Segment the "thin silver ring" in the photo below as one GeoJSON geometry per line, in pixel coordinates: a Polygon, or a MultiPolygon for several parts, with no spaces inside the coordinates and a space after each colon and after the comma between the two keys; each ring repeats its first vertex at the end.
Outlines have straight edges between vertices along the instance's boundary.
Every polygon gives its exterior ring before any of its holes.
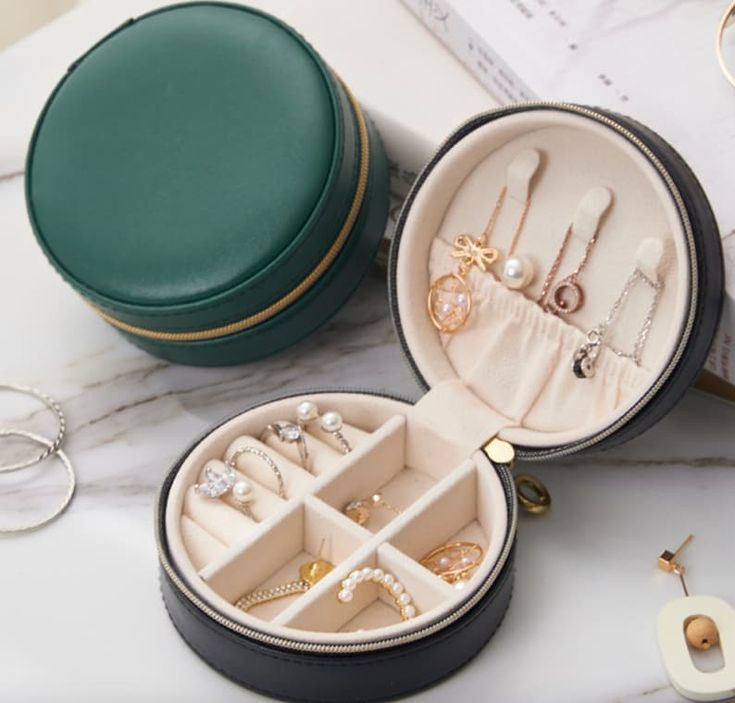
{"type": "MultiPolygon", "coordinates": [[[[64,466],[68,477],[68,487],[61,503],[48,515],[36,521],[13,527],[0,527],[0,534],[15,534],[35,530],[49,523],[59,517],[66,509],[70,503],[75,491],[76,479],[72,464],[64,452],[57,448],[54,451],[54,456],[60,460],[64,466]]],[[[0,429],[0,437],[17,436],[31,440],[50,449],[54,446],[54,442],[46,438],[24,430],[14,429],[0,429]]]]}
{"type": "MultiPolygon", "coordinates": [[[[51,441],[41,437],[44,441],[37,443],[47,445],[45,450],[34,457],[14,463],[0,466],[0,473],[15,471],[33,466],[54,454],[58,451],[64,439],[66,428],[65,416],[58,402],[40,390],[27,386],[5,382],[0,382],[0,390],[8,390],[34,397],[42,402],[53,411],[58,420],[58,429],[55,439],[51,441]]],[[[35,435],[32,439],[36,440],[40,437],[35,435]]],[[[17,436],[25,436],[31,438],[23,433],[17,436]]]]}
{"type": "Polygon", "coordinates": [[[230,467],[239,470],[236,464],[236,459],[243,454],[252,454],[262,459],[269,467],[273,472],[276,478],[278,487],[278,496],[284,499],[287,499],[283,476],[275,461],[265,452],[253,446],[246,446],[238,449],[233,453],[226,462],[230,467]]]}
{"type": "Polygon", "coordinates": [[[302,468],[308,471],[311,470],[311,463],[306,441],[304,427],[300,424],[295,423],[288,421],[281,420],[269,424],[261,434],[260,439],[264,443],[270,435],[274,436],[279,441],[285,443],[296,443],[302,468]],[[291,429],[298,430],[298,435],[293,438],[289,438],[286,433],[291,429]]]}

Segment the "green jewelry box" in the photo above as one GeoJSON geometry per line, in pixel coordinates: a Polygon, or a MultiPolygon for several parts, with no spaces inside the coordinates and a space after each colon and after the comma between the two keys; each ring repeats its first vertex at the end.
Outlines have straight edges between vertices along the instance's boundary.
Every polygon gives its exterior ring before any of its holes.
{"type": "Polygon", "coordinates": [[[105,320],[143,349],[176,362],[199,365],[241,364],[287,347],[316,329],[339,309],[369,269],[382,236],[388,213],[388,168],[379,135],[350,92],[300,36],[274,17],[244,6],[203,2],[166,7],[129,21],[99,42],[69,68],[44,107],[31,140],[26,173],[27,206],[36,237],[53,266],[105,320]]]}

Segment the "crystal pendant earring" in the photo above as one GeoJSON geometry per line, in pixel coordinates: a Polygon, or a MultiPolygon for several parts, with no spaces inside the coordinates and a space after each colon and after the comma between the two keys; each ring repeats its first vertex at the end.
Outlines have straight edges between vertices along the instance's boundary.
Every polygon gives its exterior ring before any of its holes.
{"type": "Polygon", "coordinates": [[[674,688],[682,695],[692,700],[703,701],[730,700],[735,693],[735,609],[722,599],[710,596],[691,596],[684,577],[686,570],[679,557],[694,538],[690,534],[674,553],[666,549],[659,557],[657,564],[660,569],[678,576],[685,596],[671,601],[660,611],[657,621],[658,641],[665,667],[674,688]],[[713,671],[704,671],[697,666],[691,656],[691,650],[706,651],[718,646],[725,665],[713,671]]]}
{"type": "Polygon", "coordinates": [[[457,271],[442,276],[432,282],[429,291],[427,300],[428,314],[435,328],[444,334],[453,334],[464,326],[470,315],[472,308],[472,294],[466,278],[470,270],[475,267],[484,272],[488,271],[499,257],[499,250],[488,246],[488,242],[505,199],[508,186],[504,186],[501,190],[489,219],[480,237],[474,237],[470,234],[459,234],[454,241],[454,249],[450,256],[459,261],[457,271]]]}

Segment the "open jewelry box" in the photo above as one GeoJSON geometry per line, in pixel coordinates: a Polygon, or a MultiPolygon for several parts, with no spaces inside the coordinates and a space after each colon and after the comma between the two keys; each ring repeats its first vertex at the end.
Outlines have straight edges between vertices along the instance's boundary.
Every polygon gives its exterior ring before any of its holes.
{"type": "Polygon", "coordinates": [[[704,193],[682,159],[654,133],[627,118],[572,105],[533,104],[482,114],[463,125],[445,142],[417,180],[399,218],[390,267],[391,306],[399,337],[425,395],[415,404],[373,393],[324,392],[275,400],[249,409],[212,429],[185,452],[164,483],[157,509],[163,596],[172,620],[191,647],[214,667],[237,682],[272,696],[303,701],[383,700],[426,687],[455,671],[484,645],[498,626],[510,601],[517,494],[509,469],[514,457],[539,459],[619,442],[644,430],[671,408],[702,367],[718,317],[723,283],[719,234],[704,193]],[[432,555],[454,558],[459,553],[469,564],[459,578],[449,578],[432,555]],[[532,279],[502,268],[509,249],[537,273],[532,279]],[[298,414],[305,400],[331,415],[329,423],[298,414]],[[548,295],[556,295],[557,309],[547,307],[548,295]]]}

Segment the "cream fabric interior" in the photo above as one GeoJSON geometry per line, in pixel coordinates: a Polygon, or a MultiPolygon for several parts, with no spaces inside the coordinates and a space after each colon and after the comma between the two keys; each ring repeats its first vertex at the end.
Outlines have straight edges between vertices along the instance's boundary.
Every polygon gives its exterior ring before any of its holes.
{"type": "MultiPolygon", "coordinates": [[[[581,441],[605,429],[630,409],[663,372],[672,356],[688,314],[690,265],[686,237],[676,204],[655,167],[637,148],[612,128],[579,115],[550,108],[504,116],[472,131],[442,157],[418,190],[407,214],[397,255],[396,293],[401,326],[413,359],[432,390],[439,397],[437,423],[463,412],[466,393],[458,395],[456,379],[490,409],[502,437],[515,444],[543,448],[581,441]],[[655,262],[663,285],[640,366],[603,346],[594,378],[578,379],[571,370],[573,355],[585,340],[587,331],[604,320],[638,261],[650,268],[651,251],[659,252],[655,262]],[[468,277],[474,306],[465,327],[451,335],[438,333],[426,310],[430,282],[457,269],[457,261],[450,256],[454,239],[461,232],[478,236],[483,230],[503,185],[508,185],[508,194],[488,244],[502,253],[491,274],[473,268],[468,277]],[[599,220],[599,238],[580,277],[586,300],[578,311],[562,318],[542,310],[536,301],[570,222],[575,224],[556,282],[576,269],[589,237],[599,220]],[[507,289],[498,277],[527,193],[532,199],[515,253],[532,259],[536,276],[522,292],[507,289]],[[538,153],[538,169],[528,154],[538,153]],[[610,193],[609,207],[604,205],[605,192],[610,193]]],[[[606,341],[625,351],[632,351],[652,298],[650,289],[641,285],[631,291],[606,341]]]]}
{"type": "Polygon", "coordinates": [[[190,587],[225,616],[252,628],[293,640],[346,643],[381,639],[422,627],[454,610],[484,582],[498,559],[509,528],[506,500],[498,475],[478,447],[487,439],[482,406],[478,406],[478,419],[455,433],[436,431],[431,416],[431,397],[415,406],[378,396],[359,394],[317,394],[308,397],[318,403],[321,411],[337,409],[345,420],[344,432],[354,449],[347,456],[339,452],[332,436],[308,431],[308,448],[315,460],[312,474],[299,467],[297,447],[270,437],[266,446],[255,440],[269,422],[294,419],[294,409],[306,396],[273,402],[248,411],[216,429],[194,448],[179,469],[167,496],[165,527],[171,558],[190,587]],[[254,522],[238,510],[230,498],[209,499],[193,492],[208,461],[224,459],[244,444],[266,449],[284,476],[286,500],[278,498],[272,470],[252,455],[242,455],[237,469],[255,485],[254,522]],[[481,544],[486,556],[460,592],[421,565],[419,559],[437,546],[454,541],[472,541],[481,544]],[[354,568],[381,567],[401,581],[417,606],[418,616],[403,623],[390,597],[373,583],[361,584],[349,605],[337,600],[340,583],[354,568]],[[248,592],[298,580],[300,565],[317,557],[330,561],[336,568],[306,593],[262,604],[245,613],[231,604],[248,592]],[[348,502],[370,496],[379,490],[399,514],[386,509],[373,510],[364,527],[353,522],[341,512],[348,502]]]}

